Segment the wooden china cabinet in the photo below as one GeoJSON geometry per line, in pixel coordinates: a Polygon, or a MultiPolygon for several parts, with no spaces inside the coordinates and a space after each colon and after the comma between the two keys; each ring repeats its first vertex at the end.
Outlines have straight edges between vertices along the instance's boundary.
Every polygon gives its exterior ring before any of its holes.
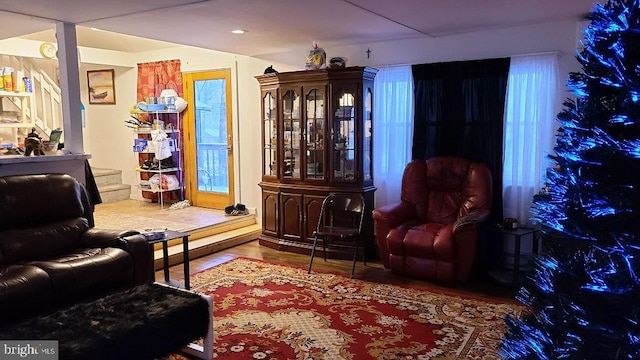
{"type": "MultiPolygon", "coordinates": [[[[311,70],[260,75],[256,77],[261,87],[262,133],[262,161],[263,175],[260,184],[262,191],[262,233],[259,239],[261,245],[292,252],[309,254],[313,243],[313,233],[316,228],[323,200],[329,193],[361,193],[366,201],[366,212],[363,228],[363,238],[366,243],[368,258],[376,254],[371,213],[374,207],[374,192],[372,166],[372,125],[373,85],[376,69],[365,67],[348,67],[333,69],[311,70]]],[[[328,251],[328,256],[336,258],[352,258],[352,250],[334,248],[328,251]]]]}

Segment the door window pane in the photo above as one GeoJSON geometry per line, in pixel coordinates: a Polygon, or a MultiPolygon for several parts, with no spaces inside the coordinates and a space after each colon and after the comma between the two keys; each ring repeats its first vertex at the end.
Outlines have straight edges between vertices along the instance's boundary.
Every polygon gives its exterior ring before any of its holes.
{"type": "Polygon", "coordinates": [[[196,149],[197,183],[198,191],[225,193],[229,193],[227,145],[228,134],[227,129],[226,88],[225,79],[217,79],[213,80],[194,80],[195,117],[196,133],[196,149]]]}

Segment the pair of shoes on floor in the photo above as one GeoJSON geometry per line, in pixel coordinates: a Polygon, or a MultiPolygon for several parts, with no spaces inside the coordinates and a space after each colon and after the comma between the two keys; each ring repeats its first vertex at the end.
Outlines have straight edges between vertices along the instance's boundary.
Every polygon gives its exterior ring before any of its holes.
{"type": "Polygon", "coordinates": [[[154,159],[154,162],[159,163],[159,167],[163,168],[164,169],[170,168],[174,168],[176,167],[171,157],[168,157],[168,158],[160,160],[154,159]]]}
{"type": "Polygon", "coordinates": [[[141,169],[144,170],[150,170],[152,164],[150,160],[144,160],[143,165],[141,165],[141,169]]]}
{"type": "Polygon", "coordinates": [[[235,205],[230,205],[226,207],[225,208],[225,214],[229,216],[247,215],[249,212],[244,204],[238,203],[235,205]]]}
{"type": "Polygon", "coordinates": [[[158,171],[164,169],[169,169],[174,168],[176,167],[174,162],[172,158],[169,158],[161,160],[156,159],[150,160],[144,160],[143,164],[140,167],[140,169],[149,171],[158,171]]]}

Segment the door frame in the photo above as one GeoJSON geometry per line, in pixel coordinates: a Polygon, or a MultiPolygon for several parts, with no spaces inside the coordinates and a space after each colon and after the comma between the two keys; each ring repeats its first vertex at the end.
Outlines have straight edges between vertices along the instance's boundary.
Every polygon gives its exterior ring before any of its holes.
{"type": "Polygon", "coordinates": [[[185,100],[194,106],[188,106],[184,114],[183,130],[185,133],[183,137],[184,146],[185,197],[191,201],[192,205],[206,208],[223,209],[228,205],[235,203],[234,146],[233,109],[232,82],[231,83],[232,72],[231,68],[202,71],[183,72],[183,85],[185,100]],[[194,91],[192,87],[193,82],[199,80],[213,80],[216,79],[225,79],[225,96],[226,106],[228,173],[229,191],[228,196],[216,195],[209,193],[197,191],[197,169],[193,168],[196,161],[196,135],[194,91]]]}

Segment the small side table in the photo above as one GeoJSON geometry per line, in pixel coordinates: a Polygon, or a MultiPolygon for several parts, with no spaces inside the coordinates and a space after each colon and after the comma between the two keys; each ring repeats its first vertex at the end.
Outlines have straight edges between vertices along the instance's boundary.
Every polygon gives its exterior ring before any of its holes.
{"type": "Polygon", "coordinates": [[[515,285],[519,283],[520,277],[520,270],[521,242],[523,236],[531,236],[532,240],[532,248],[533,254],[538,254],[538,240],[537,236],[540,231],[538,228],[524,228],[522,227],[514,229],[507,229],[499,227],[495,230],[502,235],[502,240],[509,236],[513,237],[515,241],[514,246],[514,270],[507,272],[507,276],[505,276],[505,271],[496,271],[490,272],[491,276],[496,280],[502,283],[512,284],[515,285]],[[511,279],[508,280],[508,275],[512,275],[511,279]]]}
{"type": "MultiPolygon", "coordinates": [[[[190,289],[189,272],[189,257],[188,242],[189,234],[172,230],[166,230],[163,238],[151,240],[147,240],[149,245],[152,249],[152,254],[154,253],[153,248],[153,244],[162,243],[163,259],[163,267],[164,279],[167,284],[170,284],[169,273],[169,266],[168,243],[171,240],[182,238],[183,250],[184,283],[184,288],[188,290],[190,289]]],[[[154,259],[152,259],[152,264],[154,263],[154,259]]]]}

